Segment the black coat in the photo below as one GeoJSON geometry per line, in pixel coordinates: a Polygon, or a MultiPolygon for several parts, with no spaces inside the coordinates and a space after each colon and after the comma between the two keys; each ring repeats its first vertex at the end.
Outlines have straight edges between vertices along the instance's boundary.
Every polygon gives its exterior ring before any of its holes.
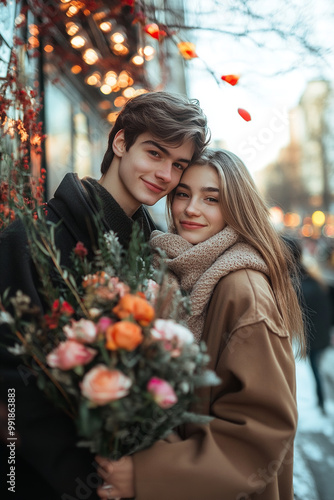
{"type": "MultiPolygon", "coordinates": [[[[10,355],[6,348],[1,348],[0,355],[0,423],[4,427],[0,469],[2,473],[1,493],[0,497],[21,500],[28,497],[37,500],[70,500],[83,498],[91,500],[98,498],[95,491],[99,481],[92,454],[87,450],[76,446],[77,439],[74,423],[66,414],[56,409],[36,386],[34,376],[17,358],[10,355]],[[7,406],[9,388],[15,388],[16,437],[15,446],[15,494],[8,491],[10,466],[9,462],[10,452],[7,428],[7,419],[4,412],[7,406]]],[[[70,265],[69,255],[78,241],[82,241],[92,254],[92,248],[95,243],[96,233],[94,215],[100,210],[105,231],[111,229],[117,233],[120,243],[126,248],[129,241],[134,220],[138,220],[147,240],[155,226],[146,209],[141,207],[131,220],[107,191],[92,179],[79,180],[75,174],[67,174],[58,188],[53,199],[48,204],[48,219],[54,222],[62,221],[56,236],[56,243],[61,252],[62,264],[70,265]],[[102,201],[100,206],[96,199],[96,193],[102,201]]],[[[10,295],[16,294],[17,289],[30,296],[33,302],[43,309],[43,302],[39,293],[39,283],[38,274],[30,256],[24,227],[20,221],[16,221],[0,235],[0,295],[10,286],[10,295]]],[[[1,344],[4,340],[4,328],[0,326],[1,344]]]]}
{"type": "Polygon", "coordinates": [[[325,286],[320,283],[308,273],[306,269],[302,267],[301,270],[301,281],[302,305],[306,321],[306,328],[308,340],[308,347],[309,351],[321,350],[327,347],[330,343],[331,311],[331,307],[329,291],[325,286]]]}

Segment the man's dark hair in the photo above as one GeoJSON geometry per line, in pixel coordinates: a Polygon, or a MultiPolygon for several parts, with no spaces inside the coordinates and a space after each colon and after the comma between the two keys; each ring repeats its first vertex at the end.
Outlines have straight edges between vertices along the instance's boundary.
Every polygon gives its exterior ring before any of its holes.
{"type": "Polygon", "coordinates": [[[208,134],[207,120],[197,100],[190,100],[184,96],[163,92],[153,92],[136,96],[128,101],[120,113],[109,135],[108,146],[101,165],[102,174],[106,173],[112,161],[114,154],[112,147],[114,138],[118,131],[123,129],[126,148],[127,152],[140,134],[148,132],[157,139],[168,144],[179,146],[189,139],[193,141],[195,148],[192,162],[199,157],[209,141],[208,134]]]}

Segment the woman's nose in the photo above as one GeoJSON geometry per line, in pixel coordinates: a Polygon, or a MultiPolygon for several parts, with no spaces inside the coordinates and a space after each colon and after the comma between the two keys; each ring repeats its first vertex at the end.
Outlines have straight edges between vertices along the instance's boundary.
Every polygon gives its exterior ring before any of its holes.
{"type": "Polygon", "coordinates": [[[193,199],[191,200],[190,200],[185,209],[185,213],[189,215],[200,215],[200,212],[197,201],[193,199]]]}

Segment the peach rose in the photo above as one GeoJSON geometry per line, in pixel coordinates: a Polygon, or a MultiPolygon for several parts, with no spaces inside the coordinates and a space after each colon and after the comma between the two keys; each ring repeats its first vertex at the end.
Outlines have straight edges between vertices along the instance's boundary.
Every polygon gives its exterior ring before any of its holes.
{"type": "Polygon", "coordinates": [[[89,320],[83,318],[78,321],[72,321],[71,326],[67,325],[62,328],[66,336],[70,340],[76,340],[83,343],[91,343],[95,341],[97,336],[97,329],[95,323],[89,320]]]}
{"type": "Polygon", "coordinates": [[[107,328],[106,333],[106,348],[111,350],[124,349],[128,351],[134,350],[138,345],[142,343],[144,337],[143,336],[142,331],[140,327],[134,323],[127,321],[121,321],[114,324],[107,328]]]}
{"type": "Polygon", "coordinates": [[[126,284],[120,281],[118,277],[111,277],[108,284],[109,289],[110,289],[116,292],[121,297],[130,292],[130,287],[126,284]]]}
{"type": "Polygon", "coordinates": [[[148,325],[154,318],[154,308],[148,303],[146,299],[135,295],[129,294],[125,294],[120,300],[117,306],[113,307],[113,312],[121,319],[125,319],[132,315],[142,326],[148,325]]]}
{"type": "Polygon", "coordinates": [[[127,395],[132,384],[132,380],[118,370],[110,370],[107,366],[100,364],[89,371],[83,378],[81,385],[81,391],[84,397],[85,397],[97,405],[104,405],[112,401],[122,398],[127,395]]]}
{"type": "Polygon", "coordinates": [[[48,354],[46,358],[47,364],[51,367],[55,368],[59,368],[63,370],[69,370],[77,366],[88,364],[95,356],[98,352],[96,350],[89,348],[78,342],[74,340],[68,340],[63,342],[62,342],[52,351],[48,354]]]}
{"type": "Polygon", "coordinates": [[[152,377],[147,385],[147,389],[149,393],[153,396],[153,398],[158,405],[159,406],[164,409],[167,409],[173,406],[178,400],[174,390],[169,383],[164,380],[157,377],[152,377]]]}
{"type": "Polygon", "coordinates": [[[187,328],[177,323],[173,320],[169,320],[157,319],[154,323],[153,327],[151,330],[151,334],[154,339],[162,341],[165,349],[171,352],[171,357],[176,357],[180,355],[182,348],[184,344],[190,344],[194,342],[194,337],[191,331],[187,328]]]}

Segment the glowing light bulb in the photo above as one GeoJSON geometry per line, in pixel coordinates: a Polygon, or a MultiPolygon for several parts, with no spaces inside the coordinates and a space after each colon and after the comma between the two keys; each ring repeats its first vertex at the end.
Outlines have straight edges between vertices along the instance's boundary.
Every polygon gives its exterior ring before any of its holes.
{"type": "Polygon", "coordinates": [[[135,89],[131,87],[127,87],[129,88],[126,88],[123,92],[124,97],[129,98],[133,97],[135,93],[135,89]]]}
{"type": "Polygon", "coordinates": [[[119,44],[123,43],[125,39],[124,35],[118,32],[116,32],[111,36],[111,40],[115,43],[119,43],[119,44]]]}
{"type": "Polygon", "coordinates": [[[29,24],[29,32],[32,34],[30,35],[37,36],[39,34],[39,30],[37,26],[35,24],[31,24],[30,26],[29,24]]]}
{"type": "Polygon", "coordinates": [[[117,97],[114,101],[114,105],[117,107],[120,107],[124,106],[125,102],[126,104],[126,99],[122,96],[117,97]]]}
{"type": "Polygon", "coordinates": [[[112,26],[111,22],[104,22],[106,21],[102,22],[99,26],[102,31],[106,33],[111,31],[112,27],[112,26]]]}
{"type": "Polygon", "coordinates": [[[28,40],[29,44],[32,48],[36,48],[40,46],[39,41],[35,36],[30,36],[28,40]]]}
{"type": "Polygon", "coordinates": [[[116,85],[117,81],[117,75],[116,73],[111,71],[112,72],[108,72],[105,76],[105,82],[112,87],[114,87],[116,85]]]}
{"type": "Polygon", "coordinates": [[[104,84],[100,87],[100,91],[104,94],[108,95],[109,94],[113,91],[112,90],[111,86],[105,83],[106,84],[104,84]]]}
{"type": "Polygon", "coordinates": [[[144,59],[141,55],[137,54],[139,55],[135,55],[132,59],[132,62],[136,65],[142,65],[144,63],[144,59]]]}
{"type": "Polygon", "coordinates": [[[323,225],[325,222],[325,218],[326,220],[325,214],[321,211],[315,211],[312,215],[312,220],[313,224],[319,227],[323,225]]]}
{"type": "Polygon", "coordinates": [[[70,5],[70,6],[67,11],[66,14],[68,17],[72,17],[78,13],[79,12],[79,8],[78,7],[74,5],[70,5]]]}
{"type": "Polygon", "coordinates": [[[112,112],[108,114],[107,118],[110,123],[114,123],[116,120],[119,113],[117,112],[112,112]]]}
{"type": "Polygon", "coordinates": [[[85,38],[79,35],[78,35],[74,37],[70,40],[70,42],[73,48],[78,49],[83,48],[86,43],[86,42],[85,38]]]}
{"type": "Polygon", "coordinates": [[[71,72],[74,74],[79,74],[82,70],[81,66],[79,65],[75,65],[71,67],[71,72]]]}
{"type": "Polygon", "coordinates": [[[80,29],[78,25],[72,22],[68,22],[67,24],[66,22],[66,31],[69,36],[73,36],[78,33],[79,29],[80,29]]]}
{"type": "Polygon", "coordinates": [[[87,49],[83,54],[83,58],[84,60],[87,64],[92,65],[96,63],[99,58],[99,57],[97,53],[94,49],[87,49]]]}

